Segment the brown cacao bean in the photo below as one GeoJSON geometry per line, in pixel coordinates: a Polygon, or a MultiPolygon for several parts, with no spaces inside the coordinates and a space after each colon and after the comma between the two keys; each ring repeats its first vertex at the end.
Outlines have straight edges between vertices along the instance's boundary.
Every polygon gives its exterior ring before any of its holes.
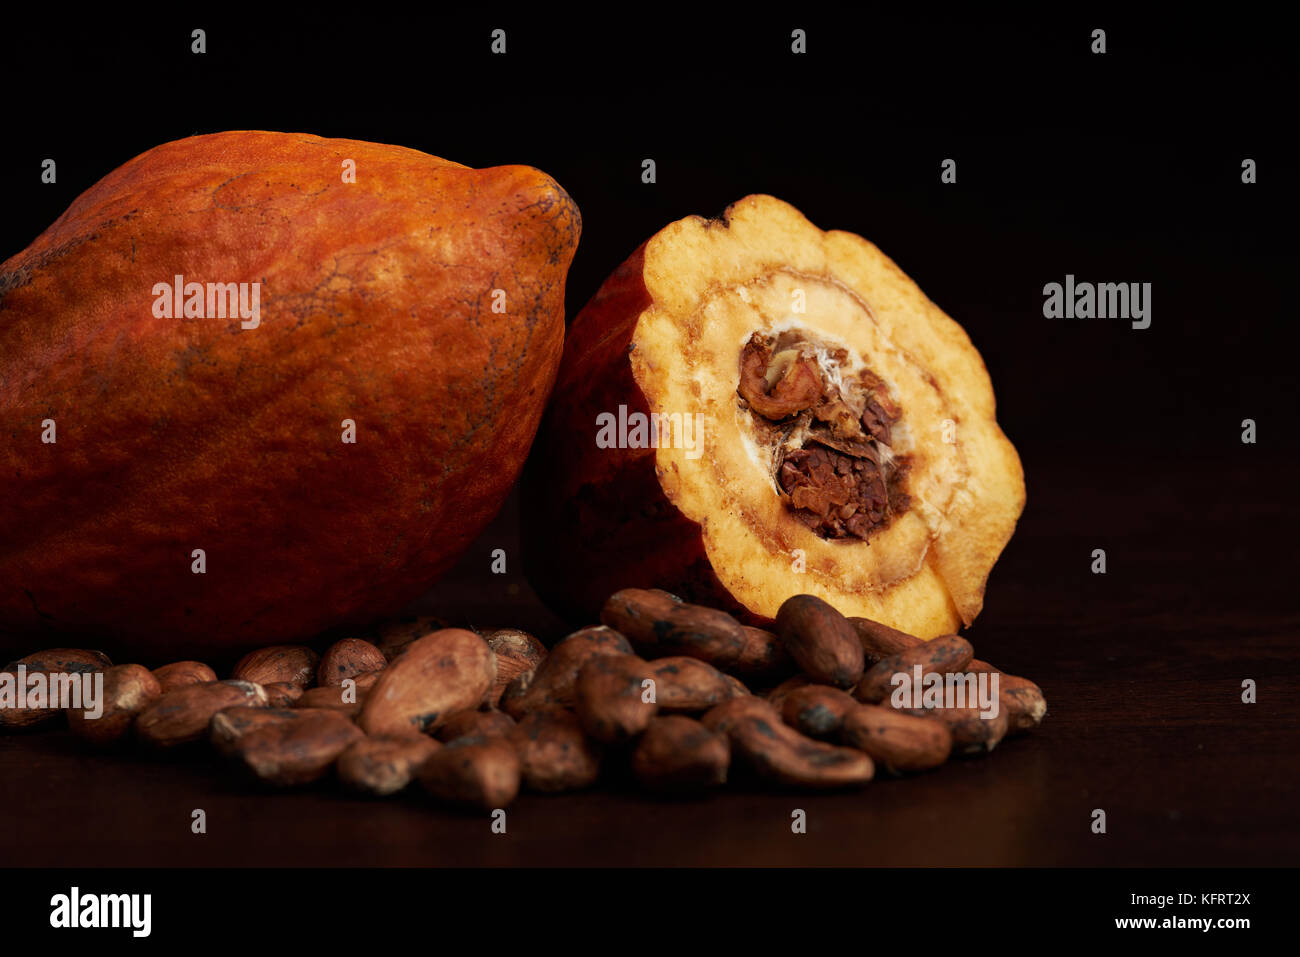
{"type": "Polygon", "coordinates": [[[234,757],[240,740],[248,733],[261,727],[299,718],[325,709],[292,709],[237,705],[223,709],[212,716],[208,726],[208,740],[219,754],[228,758],[234,757]]]}
{"type": "Polygon", "coordinates": [[[587,737],[575,713],[563,707],[551,705],[526,713],[507,737],[519,754],[524,783],[529,789],[544,792],[568,791],[588,787],[598,779],[601,763],[601,751],[599,745],[587,737]]]}
{"type": "MultiPolygon", "coordinates": [[[[914,667],[920,665],[922,676],[930,673],[951,674],[964,671],[972,660],[973,650],[970,643],[956,634],[938,637],[902,652],[882,658],[864,674],[853,693],[854,697],[865,703],[879,703],[890,696],[896,675],[905,673],[910,683],[914,676],[914,667]]],[[[921,688],[913,688],[918,695],[921,688]]]]}
{"type": "Polygon", "coordinates": [[[999,691],[1001,707],[1008,712],[1008,734],[1017,734],[1038,727],[1046,713],[1047,705],[1041,688],[1030,680],[1000,671],[986,662],[974,659],[967,668],[974,673],[997,673],[999,677],[999,691]]]}
{"type": "Polygon", "coordinates": [[[786,723],[808,737],[820,739],[829,739],[838,735],[848,713],[860,705],[849,693],[827,685],[810,684],[790,691],[784,698],[780,713],[786,723]]]}
{"type": "Polygon", "coordinates": [[[864,654],[868,666],[875,664],[884,658],[900,653],[924,643],[920,638],[864,618],[854,617],[848,619],[855,630],[864,649],[864,654]]]}
{"type": "Polygon", "coordinates": [[[772,632],[757,627],[741,625],[745,638],[745,644],[737,660],[729,666],[730,670],[747,679],[754,680],[785,678],[796,671],[798,667],[779,637],[772,632]]]}
{"type": "Polygon", "coordinates": [[[424,761],[418,772],[420,783],[428,793],[441,800],[491,811],[508,806],[519,793],[522,777],[521,760],[515,749],[507,739],[500,737],[478,737],[471,736],[458,739],[444,746],[424,761]]]}
{"type": "Polygon", "coordinates": [[[726,736],[709,729],[700,722],[682,715],[668,715],[654,717],[637,742],[632,757],[632,770],[638,781],[652,790],[678,793],[702,791],[725,784],[730,760],[730,749],[726,736]]]}
{"type": "Polygon", "coordinates": [[[388,662],[379,648],[369,642],[356,638],[348,638],[339,641],[329,647],[321,657],[316,676],[317,684],[322,687],[339,687],[345,679],[356,679],[360,674],[383,670],[388,662]]]}
{"type": "Polygon", "coordinates": [[[238,739],[234,746],[234,756],[260,780],[278,787],[297,786],[311,783],[324,777],[339,755],[354,741],[362,737],[360,729],[345,716],[332,711],[297,709],[286,713],[295,716],[250,729],[238,739]]]}
{"type": "Polygon", "coordinates": [[[800,674],[791,677],[766,693],[763,698],[779,712],[783,711],[785,701],[789,694],[798,689],[814,685],[813,681],[805,675],[800,674]]]}
{"type": "Polygon", "coordinates": [[[529,633],[515,629],[498,629],[487,635],[486,642],[497,658],[497,677],[489,692],[485,703],[492,707],[497,707],[506,688],[516,677],[537,668],[548,654],[545,645],[529,633]]]}
{"type": "Polygon", "coordinates": [[[573,706],[576,681],[581,667],[589,660],[600,655],[630,654],[634,651],[626,638],[611,628],[602,625],[584,628],[571,634],[555,645],[535,670],[521,674],[508,685],[501,699],[500,708],[518,721],[531,710],[557,705],[567,707],[573,706]]]}
{"type": "Polygon", "coordinates": [[[784,723],[778,711],[760,697],[735,698],[710,710],[702,719],[705,726],[728,736],[734,760],[740,759],[764,778],[786,785],[808,789],[830,789],[864,785],[874,774],[873,762],[867,754],[855,749],[832,745],[805,737],[784,723]]]}
{"type": "Polygon", "coordinates": [[[442,747],[440,743],[426,736],[381,736],[365,736],[353,742],[338,756],[336,768],[339,779],[353,790],[377,796],[386,796],[404,790],[413,779],[418,768],[442,747]]]}
{"type": "Polygon", "coordinates": [[[580,670],[575,686],[575,709],[585,732],[597,741],[606,744],[619,744],[641,734],[658,711],[658,704],[650,690],[654,687],[654,673],[649,664],[635,655],[602,655],[589,660],[580,670]]]}
{"type": "Polygon", "coordinates": [[[105,746],[124,739],[137,715],[162,695],[160,683],[149,670],[138,664],[111,666],[104,673],[102,696],[99,706],[101,710],[99,717],[89,717],[86,709],[68,709],[68,726],[73,734],[96,745],[105,746]]]}
{"type": "Polygon", "coordinates": [[[268,698],[268,706],[274,708],[290,708],[300,699],[304,692],[304,688],[295,683],[287,682],[276,682],[263,686],[268,698]]]}
{"type": "Polygon", "coordinates": [[[794,595],[782,604],[776,616],[775,629],[786,649],[802,671],[816,682],[844,689],[853,687],[862,678],[865,665],[863,648],[857,633],[845,617],[823,600],[811,595],[794,595]]]}
{"type": "Polygon", "coordinates": [[[980,706],[945,708],[914,708],[898,709],[901,713],[939,721],[946,725],[951,734],[953,754],[973,755],[991,752],[1007,733],[1009,725],[1008,711],[1000,703],[997,715],[991,718],[982,717],[980,706]]]}
{"type": "Polygon", "coordinates": [[[447,629],[449,624],[438,616],[425,615],[396,620],[381,627],[374,637],[373,644],[380,649],[387,661],[391,662],[413,642],[434,632],[447,629]]]}
{"type": "Polygon", "coordinates": [[[703,661],[686,655],[655,659],[650,663],[656,687],[657,702],[661,713],[701,713],[722,702],[750,692],[740,682],[703,661]]]}
{"type": "MultiPolygon", "coordinates": [[[[1009,733],[1018,733],[1038,726],[1046,712],[1046,702],[1040,687],[1030,680],[1006,673],[987,662],[973,658],[966,669],[972,672],[1000,672],[1000,692],[1009,697],[1004,706],[1009,709],[1009,733]]],[[[869,662],[873,664],[884,658],[924,644],[922,639],[863,618],[850,618],[861,639],[869,662]]]]}
{"type": "Polygon", "coordinates": [[[2,680],[14,691],[14,703],[0,706],[0,729],[24,729],[41,727],[55,722],[63,713],[62,709],[50,706],[51,694],[48,682],[41,678],[35,686],[30,679],[34,675],[67,675],[91,673],[108,669],[111,665],[110,659],[101,652],[81,649],[56,648],[26,656],[10,663],[0,674],[8,676],[2,680]],[[17,704],[20,680],[26,681],[24,706],[20,708],[17,704]]]}
{"type": "Polygon", "coordinates": [[[255,682],[264,686],[279,683],[290,683],[303,688],[309,687],[315,680],[319,657],[311,648],[299,645],[278,645],[262,648],[248,653],[237,663],[232,672],[232,678],[255,682]]]}
{"type": "Polygon", "coordinates": [[[735,618],[723,611],[687,603],[659,590],[624,589],[610,596],[601,610],[601,621],[625,635],[637,651],[649,657],[684,655],[701,659],[721,669],[726,669],[740,660],[748,640],[743,628],[735,618]]]}
{"type": "Polygon", "coordinates": [[[175,747],[198,740],[206,735],[211,718],[221,710],[239,705],[265,707],[268,702],[262,687],[251,683],[235,681],[221,681],[204,684],[187,685],[165,693],[136,716],[134,726],[136,737],[148,745],[162,749],[175,747]]]}
{"type": "Polygon", "coordinates": [[[841,737],[845,744],[863,751],[870,755],[876,763],[896,772],[920,771],[935,767],[946,761],[952,749],[952,735],[944,722],[903,713],[890,708],[853,702],[855,707],[845,716],[841,737]]]}
{"type": "Polygon", "coordinates": [[[155,668],[152,673],[159,682],[163,694],[185,687],[216,682],[218,678],[214,670],[202,662],[185,660],[171,663],[155,668]]]}
{"type": "Polygon", "coordinates": [[[358,724],[369,734],[416,734],[434,731],[454,713],[476,707],[495,680],[496,658],[483,639],[471,631],[460,629],[445,629],[416,640],[384,670],[366,696],[358,724]]]}
{"type": "Polygon", "coordinates": [[[358,688],[319,687],[305,690],[293,704],[293,708],[303,708],[324,709],[338,712],[354,720],[359,717],[368,693],[358,688]]]}
{"type": "Polygon", "coordinates": [[[78,674],[104,671],[112,666],[112,662],[107,655],[99,651],[82,649],[55,648],[34,653],[9,663],[3,670],[7,672],[15,672],[19,666],[24,666],[29,674],[37,672],[48,674],[78,674]]]}
{"type": "Polygon", "coordinates": [[[517,724],[510,716],[499,710],[466,710],[453,715],[437,730],[435,737],[440,741],[446,743],[461,737],[470,736],[480,736],[485,737],[507,735],[517,724]]]}

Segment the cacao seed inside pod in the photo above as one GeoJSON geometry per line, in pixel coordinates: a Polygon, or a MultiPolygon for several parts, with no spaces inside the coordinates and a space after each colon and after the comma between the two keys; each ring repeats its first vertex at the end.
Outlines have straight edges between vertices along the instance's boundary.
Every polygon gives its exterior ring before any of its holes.
{"type": "Polygon", "coordinates": [[[850,233],[821,231],[785,202],[759,194],[734,203],[718,221],[691,217],[671,224],[645,242],[607,281],[572,323],[561,372],[526,474],[523,515],[526,569],[542,597],[570,619],[589,618],[609,594],[629,582],[661,587],[690,601],[726,609],[756,625],[770,622],[789,593],[806,590],[848,615],[868,617],[926,638],[951,632],[980,613],[988,573],[1011,535],[1025,499],[1019,457],[996,423],[992,388],[981,358],[960,326],[942,312],[874,245],[850,233]]]}

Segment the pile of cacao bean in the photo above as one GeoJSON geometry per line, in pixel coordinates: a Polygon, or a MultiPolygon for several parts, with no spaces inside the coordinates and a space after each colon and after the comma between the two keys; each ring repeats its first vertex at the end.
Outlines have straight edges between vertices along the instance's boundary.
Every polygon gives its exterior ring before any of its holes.
{"type": "MultiPolygon", "coordinates": [[[[598,624],[570,634],[549,650],[534,636],[512,629],[476,632],[424,618],[380,628],[367,639],[346,638],[319,655],[307,646],[272,646],[247,654],[223,681],[204,663],[185,660],[154,669],[111,663],[102,653],[59,648],[15,661],[4,670],[51,673],[104,672],[102,716],[67,709],[70,731],[96,746],[134,745],[163,752],[205,740],[221,755],[271,786],[305,785],[333,774],[351,789],[374,795],[395,794],[414,782],[440,801],[488,810],[506,807],[520,791],[559,792],[585,788],[619,767],[649,790],[680,793],[703,792],[745,775],[800,789],[838,789],[865,785],[879,766],[894,775],[922,771],[942,764],[952,755],[987,754],[1006,736],[1036,727],[1047,710],[1041,690],[1029,680],[999,672],[999,706],[994,717],[978,706],[901,708],[890,703],[895,674],[997,673],[956,634],[925,641],[865,619],[847,618],[814,595],[795,595],[782,604],[772,631],[744,625],[722,610],[691,604],[661,590],[625,589],[608,598],[598,624]]],[[[62,713],[48,708],[0,709],[0,728],[54,724],[62,713]]]]}

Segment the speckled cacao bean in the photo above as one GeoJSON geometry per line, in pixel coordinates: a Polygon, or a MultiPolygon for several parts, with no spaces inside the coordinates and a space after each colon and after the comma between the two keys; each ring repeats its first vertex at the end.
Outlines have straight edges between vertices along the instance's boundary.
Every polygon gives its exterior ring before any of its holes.
{"type": "Polygon", "coordinates": [[[369,642],[356,638],[345,638],[331,645],[321,657],[316,674],[317,684],[322,687],[339,687],[345,679],[356,679],[360,674],[384,670],[388,662],[379,648],[369,642]]]}
{"type": "Polygon", "coordinates": [[[497,707],[506,688],[519,675],[535,670],[548,655],[545,645],[529,633],[515,629],[498,629],[489,633],[485,640],[497,659],[497,677],[484,702],[491,707],[497,707]]]}
{"type": "Polygon", "coordinates": [[[290,683],[303,688],[309,687],[315,680],[319,657],[311,648],[299,645],[277,645],[262,648],[248,653],[235,665],[231,677],[266,685],[277,683],[290,683]]]}
{"type": "Polygon", "coordinates": [[[554,646],[546,657],[533,671],[523,673],[510,682],[502,696],[500,708],[518,721],[531,710],[557,705],[567,707],[573,706],[576,680],[581,667],[589,660],[600,655],[630,654],[634,651],[626,638],[611,628],[604,626],[590,626],[570,634],[554,646]]]}
{"type": "Polygon", "coordinates": [[[972,660],[973,650],[969,642],[957,635],[948,635],[935,638],[922,644],[882,659],[867,670],[853,692],[854,698],[867,703],[878,703],[887,699],[895,688],[895,675],[906,674],[910,682],[914,676],[914,667],[920,665],[922,676],[930,673],[949,674],[963,672],[972,660]]]}
{"type": "Polygon", "coordinates": [[[654,659],[650,664],[656,686],[656,695],[660,713],[701,713],[730,698],[749,693],[743,684],[703,661],[685,655],[654,659]]]}
{"type": "Polygon", "coordinates": [[[259,685],[237,681],[221,681],[204,684],[187,685],[164,694],[141,712],[136,718],[134,728],[136,737],[151,747],[167,749],[199,740],[207,734],[210,721],[216,713],[226,708],[242,705],[264,707],[268,704],[265,692],[259,685]]]}
{"type": "Polygon", "coordinates": [[[297,684],[289,682],[275,682],[263,686],[268,698],[268,706],[274,708],[290,708],[300,699],[304,692],[304,688],[297,684]]]}
{"type": "Polygon", "coordinates": [[[652,790],[677,793],[704,791],[725,784],[730,760],[730,749],[726,736],[711,730],[700,722],[682,715],[666,715],[653,718],[637,742],[632,754],[632,771],[638,782],[652,790]]]}
{"type": "Polygon", "coordinates": [[[152,673],[159,682],[163,694],[188,686],[212,683],[218,680],[215,671],[203,662],[185,660],[167,664],[154,669],[152,673]]]}
{"type": "Polygon", "coordinates": [[[68,725],[73,734],[96,745],[105,746],[123,740],[128,734],[137,715],[162,696],[161,684],[149,670],[136,663],[109,667],[104,673],[100,717],[89,717],[86,709],[68,709],[68,725]]]}
{"type": "Polygon", "coordinates": [[[890,708],[856,703],[852,710],[846,715],[841,733],[843,742],[870,755],[877,764],[896,772],[914,772],[936,767],[946,761],[952,749],[952,736],[945,722],[903,713],[890,708]]]}
{"type": "Polygon", "coordinates": [[[362,731],[345,716],[332,711],[312,709],[301,713],[296,717],[250,729],[234,743],[234,756],[260,780],[278,787],[297,786],[311,783],[325,776],[339,755],[354,741],[362,737],[362,731]]]}
{"type": "Polygon", "coordinates": [[[847,714],[860,704],[848,693],[827,685],[811,684],[793,689],[784,697],[781,714],[786,723],[804,735],[819,739],[837,738],[847,714]]]}
{"type": "Polygon", "coordinates": [[[424,615],[396,620],[388,623],[379,628],[373,638],[373,644],[380,649],[389,663],[403,652],[411,643],[436,631],[445,630],[450,625],[441,618],[433,615],[424,615]]]}
{"type": "Polygon", "coordinates": [[[496,658],[483,639],[471,631],[460,629],[446,629],[426,636],[414,642],[380,674],[379,679],[367,694],[358,723],[369,734],[416,734],[434,731],[453,714],[477,706],[494,682],[496,669],[496,658]]]}
{"type": "Polygon", "coordinates": [[[521,759],[512,745],[505,737],[461,737],[446,745],[426,759],[417,772],[420,783],[427,792],[440,800],[490,811],[505,807],[513,801],[520,789],[522,778],[521,759]]]}
{"type": "Polygon", "coordinates": [[[654,673],[649,664],[635,655],[602,655],[589,660],[581,668],[575,684],[575,709],[584,730],[592,739],[607,744],[618,744],[640,735],[658,711],[658,704],[651,692],[654,686],[654,673]]]}
{"type": "Polygon", "coordinates": [[[639,653],[651,658],[666,656],[688,656],[701,659],[721,669],[727,669],[742,658],[748,640],[744,629],[735,618],[723,611],[683,602],[660,590],[624,589],[610,596],[601,610],[601,621],[625,635],[639,653]]]}
{"type": "Polygon", "coordinates": [[[742,761],[762,777],[781,784],[806,789],[831,789],[860,786],[870,781],[874,773],[874,764],[867,754],[856,749],[832,745],[806,737],[784,723],[779,712],[760,697],[735,698],[710,710],[702,720],[705,726],[728,736],[734,761],[742,761]]]}
{"type": "Polygon", "coordinates": [[[364,737],[352,742],[338,757],[336,769],[340,781],[353,790],[377,796],[385,796],[399,792],[408,786],[413,779],[418,768],[441,747],[440,743],[424,735],[381,735],[364,737]]]}
{"type": "Polygon", "coordinates": [[[507,735],[517,724],[510,716],[499,710],[490,710],[486,711],[474,709],[463,711],[453,715],[436,731],[435,736],[438,740],[445,743],[466,736],[498,736],[507,735]]]}
{"type": "Polygon", "coordinates": [[[864,652],[856,631],[844,616],[823,600],[811,595],[795,595],[786,600],[777,612],[775,629],[787,650],[802,672],[816,682],[844,689],[853,687],[862,677],[865,665],[864,652]]]}
{"type": "Polygon", "coordinates": [[[598,779],[601,765],[601,747],[585,735],[576,713],[563,707],[551,705],[526,713],[507,737],[519,754],[525,786],[532,790],[547,792],[569,791],[588,787],[598,779]]]}

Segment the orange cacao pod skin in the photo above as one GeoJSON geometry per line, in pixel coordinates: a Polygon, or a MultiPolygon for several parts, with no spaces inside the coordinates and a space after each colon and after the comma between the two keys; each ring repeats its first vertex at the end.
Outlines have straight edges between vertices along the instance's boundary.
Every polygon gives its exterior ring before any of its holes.
{"type": "Polygon", "coordinates": [[[500,507],[532,442],[562,354],[564,282],[582,227],[575,203],[550,177],[527,166],[473,169],[406,148],[300,134],[230,131],[163,144],[118,168],[77,199],[29,248],[0,264],[0,558],[0,651],[26,650],[36,635],[91,633],[118,650],[171,659],[290,641],[394,611],[445,572],[500,507]],[[198,283],[260,283],[260,324],[249,329],[236,318],[158,318],[154,286],[178,275],[198,283]],[[205,574],[192,572],[194,548],[205,551],[205,574]],[[355,444],[343,443],[344,419],[355,422],[355,444]],[[344,182],[345,160],[355,162],[355,182],[344,182]],[[41,441],[51,419],[58,441],[41,441]]]}

